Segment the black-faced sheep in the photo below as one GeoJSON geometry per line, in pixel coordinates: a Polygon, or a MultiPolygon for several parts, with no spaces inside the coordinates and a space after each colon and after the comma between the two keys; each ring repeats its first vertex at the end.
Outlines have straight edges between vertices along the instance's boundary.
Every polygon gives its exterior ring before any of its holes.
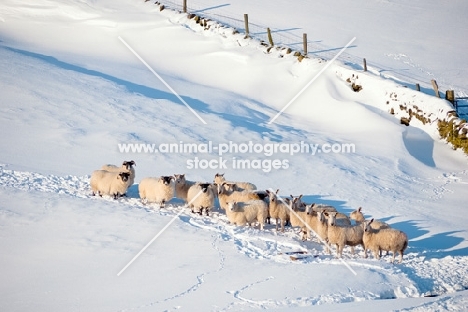
{"type": "Polygon", "coordinates": [[[164,208],[165,204],[173,198],[175,193],[174,178],[173,176],[162,176],[158,178],[154,177],[149,177],[142,179],[140,183],[138,188],[140,197],[143,204],[150,203],[158,203],[160,206],[160,208],[164,208]]]}
{"type": "Polygon", "coordinates": [[[125,194],[128,188],[128,181],[130,174],[129,172],[111,172],[103,170],[95,170],[92,174],[90,180],[90,185],[92,190],[93,196],[97,194],[101,196],[104,195],[108,195],[112,196],[116,199],[121,196],[125,194]]]}
{"type": "Polygon", "coordinates": [[[208,217],[210,210],[214,207],[215,197],[215,193],[214,186],[209,183],[197,183],[189,188],[187,195],[188,206],[192,211],[193,213],[197,212],[201,215],[204,209],[208,217]]]}

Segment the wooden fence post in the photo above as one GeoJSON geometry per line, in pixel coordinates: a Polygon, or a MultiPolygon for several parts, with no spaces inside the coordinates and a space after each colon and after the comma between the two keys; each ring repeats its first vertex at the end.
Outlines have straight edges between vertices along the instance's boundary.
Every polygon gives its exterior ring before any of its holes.
{"type": "Polygon", "coordinates": [[[272,37],[270,28],[267,28],[267,33],[269,42],[272,47],[274,44],[272,37]]]}
{"type": "Polygon", "coordinates": [[[367,65],[366,58],[363,58],[363,64],[364,70],[366,73],[367,69],[367,65]]]}
{"type": "Polygon", "coordinates": [[[455,99],[454,90],[447,90],[445,95],[445,99],[449,101],[453,104],[455,104],[455,99]]]}
{"type": "Polygon", "coordinates": [[[187,13],[187,0],[183,0],[183,13],[187,13]]]}
{"type": "Polygon", "coordinates": [[[249,34],[249,27],[248,18],[248,14],[244,14],[245,31],[245,38],[249,38],[250,37],[249,34]]]}
{"type": "Polygon", "coordinates": [[[419,83],[416,83],[416,91],[420,91],[420,87],[419,83]]]}
{"type": "Polygon", "coordinates": [[[307,33],[303,33],[303,45],[304,55],[307,55],[308,53],[307,37],[307,33]]]}
{"type": "Polygon", "coordinates": [[[440,97],[438,86],[436,80],[432,79],[431,81],[435,94],[439,99],[440,97]]]}

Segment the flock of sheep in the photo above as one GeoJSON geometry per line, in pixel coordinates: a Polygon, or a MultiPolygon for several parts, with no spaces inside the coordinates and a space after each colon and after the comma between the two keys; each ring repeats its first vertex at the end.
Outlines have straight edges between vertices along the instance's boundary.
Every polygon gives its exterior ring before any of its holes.
{"type": "MultiPolygon", "coordinates": [[[[168,201],[175,197],[183,200],[192,211],[201,214],[205,211],[207,217],[214,205],[217,197],[220,208],[224,210],[230,223],[239,226],[258,224],[260,229],[273,218],[276,222],[276,230],[284,231],[285,225],[289,224],[295,228],[300,228],[303,240],[310,239],[312,234],[325,244],[327,252],[331,253],[329,246],[335,245],[337,256],[341,257],[344,246],[351,246],[352,254],[356,245],[361,245],[364,250],[364,257],[367,258],[367,250],[371,250],[376,259],[380,259],[381,251],[392,251],[393,255],[392,262],[394,262],[396,253],[400,253],[400,263],[402,262],[403,254],[408,245],[408,238],[404,232],[390,227],[387,223],[376,220],[366,221],[361,208],[352,212],[349,217],[330,206],[315,204],[307,204],[302,201],[302,196],[292,196],[288,198],[281,198],[278,194],[278,190],[258,191],[254,184],[247,182],[234,182],[226,181],[223,174],[216,174],[213,183],[205,183],[186,180],[185,174],[176,174],[172,176],[150,177],[142,179],[138,186],[139,195],[143,204],[156,203],[162,209],[168,201]]],[[[126,194],[127,190],[134,182],[135,176],[134,161],[123,161],[122,166],[106,165],[92,173],[90,183],[93,195],[108,195],[116,199],[126,194]]]]}

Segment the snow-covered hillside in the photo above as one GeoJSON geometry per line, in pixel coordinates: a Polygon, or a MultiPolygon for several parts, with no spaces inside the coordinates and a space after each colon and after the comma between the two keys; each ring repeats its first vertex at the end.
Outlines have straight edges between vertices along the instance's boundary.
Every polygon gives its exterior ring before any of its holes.
{"type": "MultiPolygon", "coordinates": [[[[414,105],[441,117],[451,108],[449,103],[376,74],[385,67],[364,73],[357,66],[311,58],[298,62],[297,57],[278,51],[265,54],[265,48],[228,28],[215,28],[205,31],[184,15],[144,1],[68,1],[40,0],[31,5],[8,0],[0,3],[0,132],[0,230],[2,295],[1,310],[18,311],[82,310],[86,311],[137,310],[246,310],[263,308],[345,310],[465,310],[468,305],[466,209],[468,176],[466,156],[438,139],[436,122],[414,122],[408,127],[400,124],[401,111],[392,116],[389,109],[403,104],[414,105]],[[144,177],[185,173],[190,180],[211,182],[216,172],[224,172],[228,179],[254,182],[260,189],[277,188],[283,196],[304,194],[305,202],[330,204],[346,214],[361,206],[367,217],[375,217],[409,234],[409,245],[402,264],[389,264],[390,257],[362,259],[362,248],[355,256],[346,248],[343,261],[324,253],[324,247],[316,240],[302,242],[293,228],[277,234],[272,224],[264,230],[231,226],[222,210],[216,208],[212,217],[193,215],[188,209],[178,216],[183,203],[175,198],[165,210],[142,204],[138,197],[138,182],[144,177]],[[132,159],[136,161],[136,184],[130,188],[128,198],[116,199],[90,197],[89,174],[105,163],[118,163],[132,159]],[[164,152],[164,146],[186,144],[214,147],[211,153],[164,152]],[[176,215],[176,221],[119,276],[121,269],[176,215]],[[271,124],[270,120],[326,66],[322,74],[271,124]],[[123,144],[159,148],[159,152],[122,151],[123,144]],[[288,252],[307,251],[306,258],[293,262],[288,252]],[[361,92],[353,92],[347,79],[363,86],[361,92]],[[191,112],[160,79],[164,80],[196,114],[191,112]],[[252,168],[239,168],[239,159],[252,168]]],[[[241,3],[249,13],[268,9],[266,16],[286,16],[274,28],[285,28],[285,20],[296,20],[300,28],[314,27],[318,20],[308,20],[305,11],[276,2],[258,0],[255,5],[244,0],[232,5],[232,14],[237,14],[241,3]]],[[[409,49],[408,55],[418,52],[416,46],[406,44],[412,32],[403,40],[378,36],[379,28],[361,27],[367,34],[358,37],[355,48],[375,53],[395,53],[390,47],[409,49]]],[[[346,44],[351,38],[336,36],[328,25],[321,32],[329,45],[346,44]]],[[[371,16],[402,5],[397,2],[371,1],[371,16]]],[[[436,1],[406,5],[429,15],[436,1]]],[[[456,74],[444,73],[445,82],[465,78],[462,61],[456,74]]],[[[337,16],[352,18],[347,6],[330,6],[337,16]]],[[[440,69],[426,54],[424,68],[440,69]]],[[[441,14],[445,20],[461,2],[441,14]]],[[[396,15],[395,25],[406,18],[396,15]]],[[[434,45],[434,54],[440,53],[440,45],[434,45]]],[[[334,23],[322,16],[321,23],[334,23]]]]}

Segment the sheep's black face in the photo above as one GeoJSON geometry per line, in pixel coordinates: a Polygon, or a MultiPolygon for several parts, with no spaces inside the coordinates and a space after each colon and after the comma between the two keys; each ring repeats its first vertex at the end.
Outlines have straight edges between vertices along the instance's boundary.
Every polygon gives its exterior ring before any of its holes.
{"type": "Polygon", "coordinates": [[[119,174],[119,175],[121,178],[123,182],[124,182],[128,181],[130,174],[131,173],[122,172],[120,173],[119,174]]]}
{"type": "Polygon", "coordinates": [[[207,192],[210,185],[209,183],[202,183],[201,185],[200,183],[200,187],[202,188],[203,193],[206,193],[207,192]]]}
{"type": "Polygon", "coordinates": [[[125,166],[127,170],[133,169],[132,168],[132,166],[136,165],[134,161],[132,160],[130,161],[125,161],[123,162],[123,166],[125,166]]]}
{"type": "Polygon", "coordinates": [[[163,184],[168,185],[169,185],[171,181],[173,178],[172,176],[162,176],[163,184]]]}

